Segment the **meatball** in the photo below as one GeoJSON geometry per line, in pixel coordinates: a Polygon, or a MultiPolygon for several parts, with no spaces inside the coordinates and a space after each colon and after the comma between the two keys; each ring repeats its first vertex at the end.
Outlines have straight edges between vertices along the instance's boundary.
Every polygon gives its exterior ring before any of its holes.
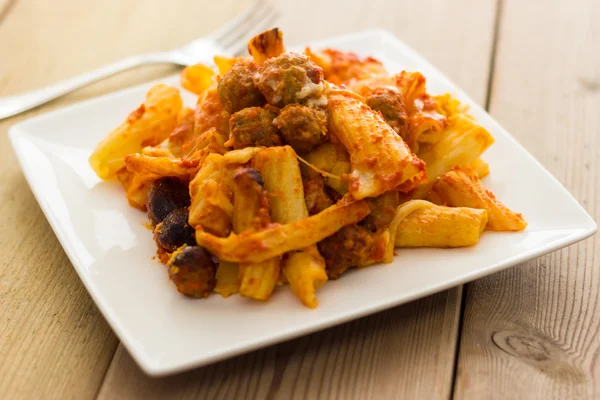
{"type": "Polygon", "coordinates": [[[349,225],[342,228],[337,232],[318,243],[318,248],[326,263],[326,270],[327,274],[330,279],[337,279],[345,271],[349,268],[359,266],[367,259],[370,253],[374,240],[370,233],[363,227],[356,225],[349,225]]]}
{"type": "Polygon", "coordinates": [[[371,213],[359,223],[370,231],[375,232],[381,229],[386,229],[394,217],[397,209],[401,202],[399,193],[395,191],[389,191],[377,197],[367,199],[371,213]]]}
{"type": "Polygon", "coordinates": [[[262,146],[269,147],[283,144],[279,136],[276,129],[273,125],[273,121],[276,116],[276,112],[268,108],[254,107],[249,107],[237,112],[230,117],[230,138],[229,143],[236,149],[254,146],[262,146]]]}
{"type": "Polygon", "coordinates": [[[320,175],[304,181],[304,193],[306,206],[309,213],[309,215],[314,215],[334,204],[334,202],[326,192],[323,178],[320,175]]]}
{"type": "Polygon", "coordinates": [[[279,129],[284,140],[288,144],[298,152],[307,152],[316,146],[326,142],[328,138],[327,125],[327,117],[325,112],[318,109],[293,104],[285,107],[272,123],[279,129]]]}
{"type": "Polygon", "coordinates": [[[217,267],[216,263],[208,252],[203,247],[197,246],[186,246],[180,251],[174,254],[169,262],[169,277],[177,287],[178,292],[190,297],[199,298],[207,297],[212,291],[216,284],[216,273],[217,267]]]}
{"type": "Polygon", "coordinates": [[[221,102],[225,108],[230,113],[234,113],[248,107],[260,106],[265,103],[265,99],[253,82],[253,77],[258,71],[258,67],[252,60],[246,60],[234,64],[226,74],[220,80],[218,86],[218,94],[221,102]]]}
{"type": "Polygon", "coordinates": [[[322,69],[311,61],[305,55],[294,53],[285,53],[275,57],[271,58],[265,61],[260,68],[258,73],[254,78],[255,83],[266,99],[268,103],[277,106],[281,108],[288,104],[296,103],[307,104],[311,101],[318,103],[323,97],[324,84],[323,79],[324,74],[322,69]]]}
{"type": "Polygon", "coordinates": [[[174,210],[180,208],[190,206],[190,198],[188,186],[178,179],[168,177],[159,179],[153,182],[149,188],[146,200],[146,205],[149,218],[153,225],[156,225],[164,220],[169,213],[174,210]]]}
{"type": "Polygon", "coordinates": [[[184,245],[196,245],[195,235],[195,231],[188,223],[189,212],[187,208],[178,208],[169,213],[162,222],[157,225],[154,231],[154,238],[157,245],[168,252],[173,252],[178,248],[184,245]]]}
{"type": "Polygon", "coordinates": [[[393,87],[378,87],[366,98],[367,105],[375,111],[379,111],[387,123],[404,139],[406,139],[408,128],[408,117],[405,108],[405,104],[401,93],[393,87]]]}

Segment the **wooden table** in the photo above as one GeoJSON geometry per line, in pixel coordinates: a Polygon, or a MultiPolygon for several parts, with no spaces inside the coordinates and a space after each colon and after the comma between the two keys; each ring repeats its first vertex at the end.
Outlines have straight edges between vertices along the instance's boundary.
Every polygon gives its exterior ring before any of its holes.
{"type": "MultiPolygon", "coordinates": [[[[0,246],[4,255],[0,261],[0,399],[128,398],[287,399],[293,398],[386,399],[600,398],[600,238],[596,237],[481,280],[350,323],[183,374],[156,380],[144,375],[118,341],[85,290],[39,208],[17,164],[6,134],[8,127],[21,119],[175,72],[174,66],[140,68],[87,88],[24,115],[0,122],[0,246]]],[[[597,220],[600,215],[600,4],[598,0],[368,0],[290,0],[282,2],[283,16],[280,23],[289,45],[378,25],[392,31],[434,63],[495,117],[566,186],[597,220]]],[[[0,95],[14,94],[65,78],[134,53],[172,48],[214,29],[248,5],[249,1],[35,0],[0,0],[0,95]]]]}

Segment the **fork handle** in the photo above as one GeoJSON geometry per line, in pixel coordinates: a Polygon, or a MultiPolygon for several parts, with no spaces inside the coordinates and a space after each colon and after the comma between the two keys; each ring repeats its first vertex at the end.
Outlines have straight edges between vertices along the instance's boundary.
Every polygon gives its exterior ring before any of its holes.
{"type": "Polygon", "coordinates": [[[0,120],[28,110],[57,98],[75,90],[123,71],[142,65],[157,63],[173,63],[168,57],[161,56],[159,53],[129,57],[78,76],[49,85],[39,89],[12,96],[0,97],[0,120]]]}

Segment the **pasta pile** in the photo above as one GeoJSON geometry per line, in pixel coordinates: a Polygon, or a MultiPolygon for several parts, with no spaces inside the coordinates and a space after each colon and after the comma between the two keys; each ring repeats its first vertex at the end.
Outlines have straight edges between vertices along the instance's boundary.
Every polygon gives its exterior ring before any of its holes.
{"type": "Polygon", "coordinates": [[[101,179],[121,181],[130,205],[148,213],[161,261],[168,265],[168,275],[182,294],[199,299],[215,292],[225,297],[235,294],[266,301],[278,285],[287,284],[305,306],[317,307],[316,289],[350,269],[393,260],[394,248],[471,246],[477,243],[483,230],[518,231],[527,227],[523,217],[503,205],[479,181],[490,172],[481,155],[495,139],[467,113],[467,108],[448,94],[432,97],[426,90],[426,80],[420,73],[404,71],[391,76],[378,60],[332,49],[316,51],[307,48],[303,54],[285,52],[282,32],[274,28],[253,38],[248,45],[250,57],[232,58],[215,56],[217,71],[200,64],[185,68],[181,75],[181,86],[199,96],[195,109],[184,107],[178,89],[161,84],[151,87],[143,104],[99,144],[88,161],[101,179]]]}

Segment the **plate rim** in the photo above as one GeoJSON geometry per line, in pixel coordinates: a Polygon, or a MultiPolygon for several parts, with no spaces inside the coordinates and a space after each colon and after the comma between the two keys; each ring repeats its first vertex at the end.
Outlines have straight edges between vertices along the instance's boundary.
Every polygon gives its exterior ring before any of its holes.
{"type": "Polygon", "coordinates": [[[116,335],[139,366],[146,374],[156,377],[169,375],[205,365],[331,327],[394,307],[469,282],[571,245],[591,236],[597,232],[597,224],[587,211],[575,198],[531,153],[482,107],[435,66],[391,32],[380,28],[372,28],[308,42],[313,46],[318,46],[320,42],[352,41],[369,35],[379,39],[378,46],[384,41],[392,41],[394,45],[420,63],[437,73],[438,77],[454,88],[459,95],[471,104],[475,104],[489,116],[489,122],[496,129],[503,131],[511,144],[520,148],[529,161],[534,162],[554,184],[562,190],[587,218],[585,226],[574,228],[572,234],[496,263],[457,279],[452,279],[395,301],[380,301],[355,312],[340,313],[320,322],[298,329],[280,330],[265,339],[240,342],[196,360],[167,365],[156,361],[146,352],[133,344],[136,340],[120,322],[118,317],[102,299],[103,295],[97,290],[89,273],[81,266],[76,251],[69,243],[61,223],[52,211],[51,207],[35,177],[35,171],[24,152],[23,144],[32,134],[27,131],[27,126],[53,116],[87,107],[100,100],[107,100],[136,91],[151,84],[174,78],[176,75],[160,78],[91,98],[39,115],[24,120],[12,125],[8,132],[9,140],[19,164],[29,186],[53,231],[82,282],[98,308],[116,335]]]}

